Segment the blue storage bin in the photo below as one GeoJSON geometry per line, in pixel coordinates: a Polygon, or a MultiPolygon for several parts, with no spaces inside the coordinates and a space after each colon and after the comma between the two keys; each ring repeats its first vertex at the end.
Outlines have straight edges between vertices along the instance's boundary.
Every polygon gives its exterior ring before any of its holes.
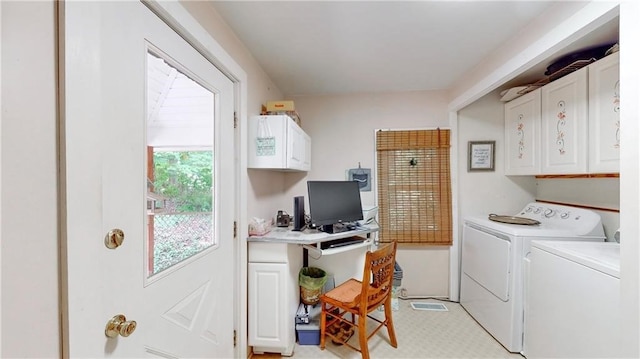
{"type": "Polygon", "coordinates": [[[307,324],[296,324],[296,330],[298,337],[298,345],[320,345],[320,335],[319,320],[312,320],[307,324]]]}

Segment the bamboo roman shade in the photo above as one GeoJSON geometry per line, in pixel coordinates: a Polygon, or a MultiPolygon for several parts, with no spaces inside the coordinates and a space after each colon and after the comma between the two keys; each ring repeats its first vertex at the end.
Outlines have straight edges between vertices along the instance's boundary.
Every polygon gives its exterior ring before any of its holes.
{"type": "Polygon", "coordinates": [[[395,241],[403,244],[452,245],[452,218],[450,164],[450,130],[434,129],[436,130],[414,130],[402,131],[380,130],[376,135],[377,164],[378,168],[378,197],[380,228],[380,241],[384,243],[395,241]]]}

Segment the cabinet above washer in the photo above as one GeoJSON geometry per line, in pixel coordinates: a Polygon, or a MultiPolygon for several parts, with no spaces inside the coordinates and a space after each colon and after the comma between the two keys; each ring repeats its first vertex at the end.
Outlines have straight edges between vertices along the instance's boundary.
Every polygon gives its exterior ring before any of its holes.
{"type": "Polygon", "coordinates": [[[309,171],[311,166],[311,139],[292,118],[286,115],[262,115],[249,118],[248,168],[287,171],[309,171]]]}
{"type": "Polygon", "coordinates": [[[592,175],[597,174],[614,175],[619,173],[620,149],[619,92],[619,53],[616,52],[571,73],[505,104],[505,175],[592,175]]]}

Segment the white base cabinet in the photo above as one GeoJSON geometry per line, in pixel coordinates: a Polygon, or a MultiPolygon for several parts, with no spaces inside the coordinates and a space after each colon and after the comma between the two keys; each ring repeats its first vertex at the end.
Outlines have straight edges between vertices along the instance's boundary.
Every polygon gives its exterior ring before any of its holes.
{"type": "Polygon", "coordinates": [[[302,264],[302,250],[301,246],[284,243],[271,243],[249,242],[248,284],[248,344],[253,347],[253,352],[259,354],[266,352],[279,353],[285,356],[291,356],[296,342],[295,325],[295,316],[299,302],[298,274],[302,264]]]}

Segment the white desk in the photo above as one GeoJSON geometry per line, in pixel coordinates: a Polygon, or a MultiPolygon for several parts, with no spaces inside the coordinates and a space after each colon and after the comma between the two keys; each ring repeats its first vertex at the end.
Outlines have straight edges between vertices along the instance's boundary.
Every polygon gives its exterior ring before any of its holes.
{"type": "Polygon", "coordinates": [[[277,243],[298,244],[314,252],[319,255],[328,255],[352,250],[370,245],[371,241],[370,234],[378,231],[380,227],[376,224],[358,227],[354,230],[350,230],[342,232],[329,234],[315,230],[293,231],[289,228],[273,228],[270,232],[263,236],[250,236],[247,240],[250,242],[262,242],[277,243]],[[366,238],[365,242],[346,246],[322,250],[320,248],[320,244],[327,241],[356,236],[366,238]]]}
{"type": "Polygon", "coordinates": [[[370,234],[379,230],[377,224],[344,232],[329,234],[314,231],[294,232],[286,228],[275,228],[264,236],[252,236],[247,239],[249,243],[248,286],[248,340],[255,353],[273,352],[288,356],[292,355],[295,342],[295,316],[300,299],[298,279],[299,272],[303,265],[303,248],[307,249],[312,258],[351,251],[371,245],[372,241],[370,234]],[[320,250],[320,243],[336,239],[351,237],[360,236],[368,239],[361,243],[335,248],[320,250]]]}
{"type": "Polygon", "coordinates": [[[266,234],[262,236],[252,236],[248,237],[247,241],[252,242],[272,242],[296,244],[311,244],[323,242],[331,240],[355,236],[361,236],[376,232],[380,229],[377,224],[372,224],[359,227],[357,229],[331,234],[315,230],[293,231],[290,227],[286,228],[276,227],[266,234]]]}

